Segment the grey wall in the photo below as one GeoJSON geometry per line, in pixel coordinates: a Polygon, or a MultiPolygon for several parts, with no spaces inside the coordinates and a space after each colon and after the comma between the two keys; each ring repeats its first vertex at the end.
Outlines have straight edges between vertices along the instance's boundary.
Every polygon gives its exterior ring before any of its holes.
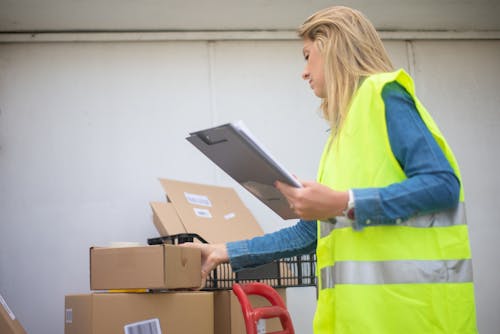
{"type": "MultiPolygon", "coordinates": [[[[317,115],[318,102],[300,76],[303,64],[300,43],[289,32],[310,13],[331,3],[326,1],[213,1],[210,8],[198,1],[147,1],[139,8],[136,1],[0,1],[0,292],[30,333],[63,333],[63,295],[89,291],[88,248],[92,245],[106,245],[113,241],[144,241],[155,234],[148,202],[165,200],[157,178],[163,177],[235,187],[267,233],[293,223],[282,221],[219,170],[184,139],[188,132],[240,118],[282,163],[301,178],[313,180],[328,127],[317,115]],[[74,31],[97,31],[94,35],[74,31]],[[202,10],[192,11],[193,2],[202,10]],[[110,30],[128,32],[104,34],[110,30]],[[161,32],[140,32],[136,30],[153,30],[161,32]]],[[[417,93],[437,121],[456,154],[461,166],[466,195],[475,277],[479,332],[497,334],[500,322],[496,314],[500,306],[500,293],[497,288],[500,277],[495,245],[500,236],[498,196],[500,181],[495,172],[500,134],[499,94],[500,74],[499,1],[385,1],[376,3],[361,0],[345,2],[364,11],[379,27],[396,65],[406,68],[416,79],[417,93]]],[[[310,333],[316,293],[312,288],[288,288],[289,306],[298,333],[310,333]]]]}
{"type": "MultiPolygon", "coordinates": [[[[299,77],[302,62],[299,42],[207,42],[4,44],[0,46],[0,171],[0,214],[0,290],[30,333],[62,333],[63,295],[89,291],[88,248],[92,245],[106,245],[113,241],[144,241],[155,235],[148,201],[165,199],[157,178],[166,177],[196,182],[237,186],[217,169],[184,139],[188,132],[222,122],[243,119],[280,159],[299,175],[313,179],[326,128],[315,115],[316,102],[299,77]]],[[[239,188],[267,231],[286,225],[239,188]]],[[[312,292],[310,302],[315,302],[312,292]]]]}
{"type": "MultiPolygon", "coordinates": [[[[318,103],[300,77],[303,64],[299,41],[261,41],[93,43],[21,43],[0,45],[0,291],[30,333],[63,333],[63,295],[88,291],[88,246],[105,245],[112,241],[144,241],[155,234],[148,202],[165,198],[156,178],[163,177],[235,187],[266,230],[271,231],[287,225],[250,196],[183,139],[189,131],[242,118],[280,161],[301,178],[313,180],[327,127],[316,113],[318,103]]],[[[500,83],[500,41],[405,41],[391,40],[385,42],[397,65],[406,68],[414,74],[419,95],[437,121],[458,157],[463,173],[475,270],[478,318],[481,333],[495,333],[500,321],[495,315],[500,306],[500,294],[496,289],[500,273],[496,263],[495,246],[500,230],[497,223],[500,180],[495,175],[499,139],[500,117],[495,108],[500,102],[497,88],[500,83]]],[[[309,333],[314,306],[314,289],[289,289],[290,308],[300,333],[309,333]]]]}
{"type": "Polygon", "coordinates": [[[56,0],[0,0],[0,31],[107,31],[210,30],[294,30],[310,14],[320,9],[336,4],[357,8],[367,15],[377,28],[385,30],[470,30],[479,31],[500,29],[500,3],[496,0],[448,0],[444,1],[426,0],[346,0],[342,1],[320,0],[311,1],[297,0],[213,0],[209,1],[191,0],[90,0],[78,1],[56,0]]]}

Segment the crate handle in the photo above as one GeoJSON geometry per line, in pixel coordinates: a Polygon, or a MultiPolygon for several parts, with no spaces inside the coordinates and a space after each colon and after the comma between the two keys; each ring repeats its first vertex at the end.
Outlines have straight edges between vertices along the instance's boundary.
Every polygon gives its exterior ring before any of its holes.
{"type": "Polygon", "coordinates": [[[187,242],[191,242],[195,239],[197,239],[203,243],[209,243],[203,238],[195,233],[180,233],[182,234],[178,234],[172,235],[152,238],[147,239],[148,245],[169,244],[181,244],[187,242]]]}

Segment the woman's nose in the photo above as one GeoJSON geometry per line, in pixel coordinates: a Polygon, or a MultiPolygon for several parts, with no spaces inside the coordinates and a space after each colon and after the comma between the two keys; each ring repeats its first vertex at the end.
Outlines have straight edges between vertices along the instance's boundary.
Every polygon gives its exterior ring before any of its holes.
{"type": "Polygon", "coordinates": [[[304,69],[302,73],[302,79],[304,80],[308,80],[310,75],[308,71],[306,70],[308,69],[304,69]]]}

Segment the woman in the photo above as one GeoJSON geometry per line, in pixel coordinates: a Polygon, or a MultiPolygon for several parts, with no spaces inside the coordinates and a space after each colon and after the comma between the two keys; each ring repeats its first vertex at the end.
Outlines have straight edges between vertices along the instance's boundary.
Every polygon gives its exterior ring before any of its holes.
{"type": "Polygon", "coordinates": [[[315,95],[322,99],[321,110],[331,129],[319,166],[317,181],[301,181],[303,188],[295,188],[276,181],[276,186],[287,198],[291,206],[301,219],[296,225],[258,238],[218,245],[193,245],[203,249],[203,278],[220,263],[230,262],[234,270],[260,265],[274,259],[317,251],[318,303],[314,323],[314,333],[476,333],[475,311],[470,249],[464,211],[464,198],[459,169],[453,154],[433,120],[416,97],[412,79],[402,70],[395,71],[380,39],[371,23],[359,11],[337,6],[319,11],[307,19],[298,31],[304,43],[303,52],[306,64],[302,77],[308,81],[315,95]]]}

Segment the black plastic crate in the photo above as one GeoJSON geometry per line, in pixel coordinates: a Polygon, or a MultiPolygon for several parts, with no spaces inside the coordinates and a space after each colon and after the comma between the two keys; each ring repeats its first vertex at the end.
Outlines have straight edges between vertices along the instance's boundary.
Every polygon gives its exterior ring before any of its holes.
{"type": "MultiPolygon", "coordinates": [[[[226,263],[220,265],[209,274],[204,290],[227,290],[232,289],[233,283],[260,282],[268,284],[276,288],[307,286],[316,286],[316,280],[315,272],[316,268],[316,255],[313,253],[304,255],[281,259],[255,268],[247,269],[236,272],[232,271],[230,264],[226,263]]],[[[161,244],[181,244],[187,242],[192,242],[196,239],[203,243],[207,243],[205,239],[196,234],[188,233],[148,239],[148,245],[161,244]]]]}

